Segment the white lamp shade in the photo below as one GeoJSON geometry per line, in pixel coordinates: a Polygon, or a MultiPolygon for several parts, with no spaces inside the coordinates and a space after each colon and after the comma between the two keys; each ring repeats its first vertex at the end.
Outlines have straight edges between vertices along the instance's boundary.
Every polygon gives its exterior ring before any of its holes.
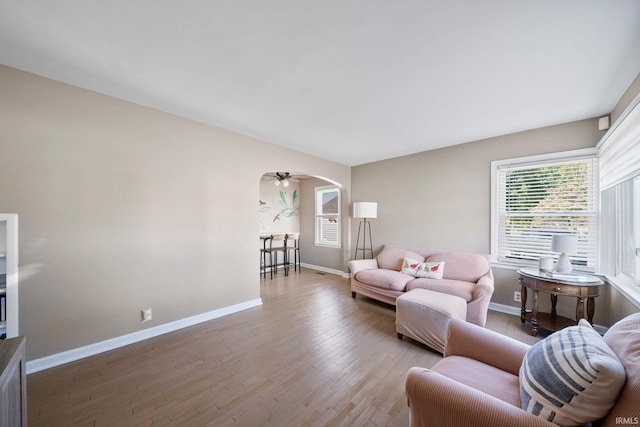
{"type": "Polygon", "coordinates": [[[353,205],[353,218],[377,218],[377,202],[354,202],[353,205]]]}
{"type": "Polygon", "coordinates": [[[561,253],[570,254],[577,254],[577,235],[552,235],[552,251],[561,253]]]}

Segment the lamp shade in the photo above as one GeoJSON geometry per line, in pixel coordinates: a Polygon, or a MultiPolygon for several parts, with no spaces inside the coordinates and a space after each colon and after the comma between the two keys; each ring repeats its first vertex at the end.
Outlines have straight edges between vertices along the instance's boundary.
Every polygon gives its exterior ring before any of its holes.
{"type": "Polygon", "coordinates": [[[353,218],[377,218],[377,202],[354,202],[353,205],[353,218]]]}
{"type": "Polygon", "coordinates": [[[571,254],[577,254],[577,235],[552,235],[552,251],[560,253],[571,254]]]}

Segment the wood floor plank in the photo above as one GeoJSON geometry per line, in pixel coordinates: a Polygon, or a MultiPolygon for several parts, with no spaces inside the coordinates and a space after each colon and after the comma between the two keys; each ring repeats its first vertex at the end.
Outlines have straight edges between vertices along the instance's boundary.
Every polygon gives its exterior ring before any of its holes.
{"type": "MultiPolygon", "coordinates": [[[[395,331],[395,311],[393,307],[360,296],[352,300],[347,279],[303,268],[302,272],[260,281],[263,305],[65,365],[28,375],[28,422],[31,427],[49,426],[211,426],[222,427],[255,426],[407,426],[409,418],[404,391],[404,378],[411,366],[432,367],[442,356],[411,339],[398,340],[395,331]]],[[[487,327],[531,344],[537,341],[515,316],[490,312],[487,327]]]]}

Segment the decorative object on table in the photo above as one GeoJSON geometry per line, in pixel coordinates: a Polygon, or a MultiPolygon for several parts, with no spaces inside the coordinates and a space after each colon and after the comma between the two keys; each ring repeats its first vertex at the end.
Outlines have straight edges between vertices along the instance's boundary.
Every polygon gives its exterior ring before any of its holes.
{"type": "Polygon", "coordinates": [[[359,224],[354,259],[357,259],[359,250],[362,252],[362,259],[366,258],[367,250],[373,259],[373,254],[371,232],[371,225],[368,219],[377,218],[377,202],[355,202],[353,205],[353,218],[362,218],[359,224]],[[367,233],[369,237],[369,242],[367,247],[367,233]],[[362,245],[360,241],[361,232],[362,234],[362,245]]]}
{"type": "Polygon", "coordinates": [[[577,235],[552,235],[552,251],[560,253],[556,267],[556,271],[560,273],[572,273],[572,265],[568,255],[577,253],[577,235]]]}
{"type": "Polygon", "coordinates": [[[552,273],[553,269],[553,258],[549,256],[541,256],[539,260],[539,269],[541,272],[548,273],[552,273]]]}

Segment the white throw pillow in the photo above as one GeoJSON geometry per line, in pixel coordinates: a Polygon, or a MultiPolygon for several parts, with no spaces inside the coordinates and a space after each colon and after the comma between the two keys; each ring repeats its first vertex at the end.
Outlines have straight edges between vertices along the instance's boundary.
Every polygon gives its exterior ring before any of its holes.
{"type": "Polygon", "coordinates": [[[423,262],[407,257],[405,257],[403,262],[401,272],[417,277],[437,279],[442,279],[444,271],[444,261],[434,262],[423,262]]]}

